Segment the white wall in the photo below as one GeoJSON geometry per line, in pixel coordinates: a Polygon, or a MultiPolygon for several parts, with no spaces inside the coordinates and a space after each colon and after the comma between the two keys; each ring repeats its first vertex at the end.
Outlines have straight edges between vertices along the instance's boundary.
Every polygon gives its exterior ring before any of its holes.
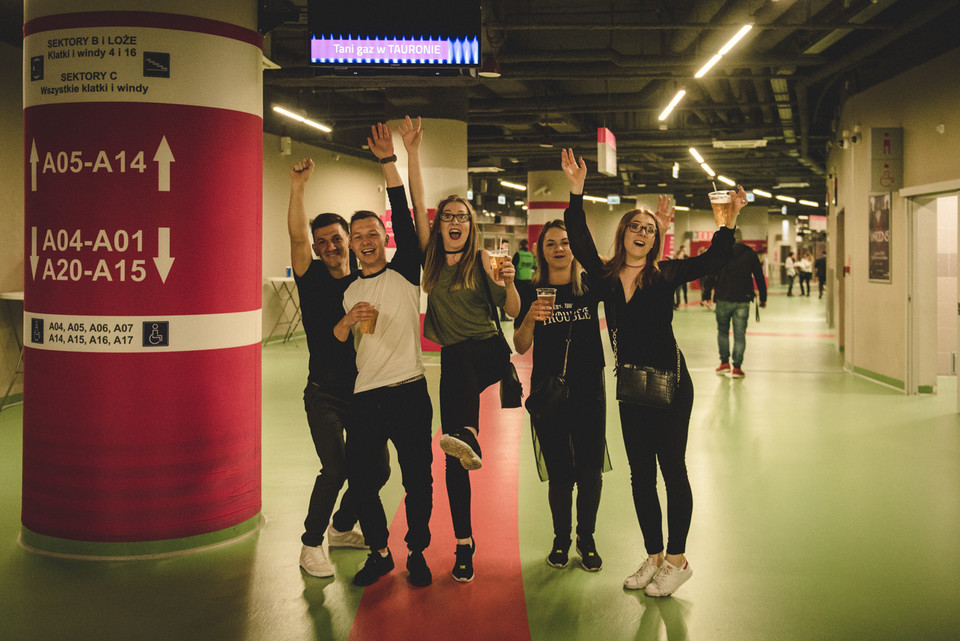
{"type": "Polygon", "coordinates": [[[870,128],[903,127],[903,148],[904,188],[960,179],[960,108],[960,53],[958,49],[853,97],[842,108],[838,129],[852,131],[858,124],[867,140],[848,149],[835,149],[829,154],[827,171],[838,176],[838,205],[831,207],[829,222],[830,238],[836,238],[836,212],[845,210],[845,237],[844,262],[850,265],[851,273],[846,278],[846,301],[839,301],[846,316],[844,341],[846,365],[855,371],[902,388],[906,380],[907,332],[908,228],[905,199],[893,192],[891,217],[891,283],[873,283],[868,281],[868,196],[870,192],[870,128]],[[943,124],[943,134],[936,131],[943,124]]]}

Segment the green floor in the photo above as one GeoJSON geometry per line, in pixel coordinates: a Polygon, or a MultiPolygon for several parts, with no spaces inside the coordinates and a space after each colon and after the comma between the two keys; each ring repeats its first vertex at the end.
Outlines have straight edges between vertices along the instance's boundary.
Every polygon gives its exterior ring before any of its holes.
{"type": "MultiPolygon", "coordinates": [[[[715,377],[715,326],[711,314],[695,306],[677,312],[675,328],[693,374],[696,397],[687,458],[696,504],[687,553],[696,574],[673,598],[656,600],[621,589],[621,580],[638,566],[643,554],[629,490],[629,474],[614,410],[607,431],[615,470],[605,475],[597,541],[606,566],[599,574],[549,568],[543,561],[551,539],[545,487],[537,479],[526,437],[522,441],[520,477],[520,542],[531,639],[767,640],[772,639],[960,639],[960,425],[953,379],[942,379],[938,396],[910,397],[845,372],[823,319],[822,300],[773,296],[759,323],[751,321],[743,381],[715,377]]],[[[334,551],[338,579],[321,581],[299,573],[297,562],[303,511],[317,465],[306,430],[300,397],[306,362],[304,343],[266,346],[263,361],[263,529],[241,543],[177,558],[131,562],[85,562],[48,558],[28,553],[18,546],[21,460],[21,407],[0,412],[0,640],[286,640],[347,639],[361,593],[346,583],[365,556],[362,551],[334,551]]],[[[402,497],[397,473],[385,492],[385,506],[393,510],[402,497]]],[[[432,395],[436,398],[437,358],[427,356],[432,395]]]]}

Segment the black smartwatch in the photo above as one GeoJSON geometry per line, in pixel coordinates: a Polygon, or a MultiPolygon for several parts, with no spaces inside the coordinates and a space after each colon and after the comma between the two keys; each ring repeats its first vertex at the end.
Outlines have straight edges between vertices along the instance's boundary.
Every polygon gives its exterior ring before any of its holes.
{"type": "Polygon", "coordinates": [[[386,164],[391,162],[395,162],[397,161],[397,157],[394,153],[393,155],[379,159],[380,164],[386,164]]]}

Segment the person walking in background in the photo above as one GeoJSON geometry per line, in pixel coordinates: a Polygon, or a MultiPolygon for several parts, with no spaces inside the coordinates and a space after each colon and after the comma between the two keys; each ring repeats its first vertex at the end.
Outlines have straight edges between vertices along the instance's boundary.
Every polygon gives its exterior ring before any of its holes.
{"type": "MultiPolygon", "coordinates": [[[[677,288],[675,292],[675,297],[674,308],[675,310],[679,309],[681,302],[681,292],[683,299],[683,304],[687,305],[687,283],[683,281],[677,288]]],[[[685,245],[681,245],[678,251],[675,253],[674,258],[680,260],[688,257],[685,245]]]]}
{"type": "Polygon", "coordinates": [[[715,313],[717,322],[720,365],[716,370],[717,375],[729,375],[733,378],[741,378],[745,376],[742,366],[746,342],[746,329],[749,321],[750,303],[755,298],[754,283],[759,294],[759,306],[766,307],[767,291],[761,262],[755,252],[741,241],[739,228],[736,232],[737,242],[734,246],[732,259],[719,271],[714,296],[716,303],[715,313]],[[731,322],[733,327],[734,342],[732,354],[732,368],[729,338],[731,322]]]}
{"type": "MultiPolygon", "coordinates": [[[[307,384],[303,392],[304,405],[313,442],[322,468],[316,477],[304,523],[300,565],[306,573],[319,577],[332,577],[334,572],[326,547],[365,547],[363,535],[355,525],[358,519],[352,491],[348,488],[343,494],[339,509],[334,513],[337,498],[347,479],[344,437],[344,425],[348,408],[353,398],[353,388],[357,373],[353,343],[340,343],[331,331],[342,316],[343,292],[357,277],[356,263],[348,248],[349,235],[346,220],[334,213],[320,213],[308,224],[305,205],[305,189],[314,169],[314,161],[306,158],[292,166],[290,172],[291,188],[287,220],[291,251],[291,263],[298,293],[309,354],[307,384]]],[[[371,460],[370,474],[381,487],[390,476],[389,454],[384,446],[371,460]]]]}
{"type": "Polygon", "coordinates": [[[597,550],[594,536],[602,486],[602,472],[609,459],[606,453],[605,424],[604,362],[597,309],[599,302],[597,291],[584,276],[571,251],[564,221],[554,220],[543,226],[537,244],[538,268],[532,285],[520,286],[521,309],[515,321],[514,344],[518,353],[524,354],[533,346],[532,397],[536,401],[536,388],[550,377],[563,376],[569,391],[568,399],[540,408],[528,403],[541,481],[549,479],[548,500],[553,520],[554,542],[546,561],[551,567],[562,568],[568,564],[572,525],[573,489],[577,487],[577,547],[581,565],[586,571],[600,571],[603,561],[597,550]],[[537,288],[555,288],[555,303],[537,296],[537,288]]]}
{"type": "Polygon", "coordinates": [[[527,239],[521,239],[518,251],[512,256],[512,262],[516,271],[516,282],[520,285],[530,284],[534,274],[538,267],[538,260],[528,248],[528,243],[527,239]]]}
{"type": "Polygon", "coordinates": [[[813,265],[813,261],[811,255],[808,250],[803,250],[801,254],[801,258],[798,265],[799,279],[801,295],[809,296],[811,287],[813,265]]]}
{"type": "Polygon", "coordinates": [[[818,298],[822,299],[826,281],[827,275],[826,256],[825,252],[822,252],[820,257],[814,261],[814,269],[817,277],[818,283],[819,294],[818,298]]]}
{"type": "Polygon", "coordinates": [[[787,296],[793,296],[792,289],[797,272],[794,257],[794,252],[791,251],[784,262],[784,266],[788,284],[787,296]]]}
{"type": "Polygon", "coordinates": [[[733,193],[733,205],[723,226],[714,234],[710,250],[694,258],[659,262],[664,233],[674,213],[665,195],[660,198],[656,215],[642,208],[625,213],[618,225],[614,242],[614,255],[608,262],[601,259],[588,227],[583,207],[583,188],[588,168],[582,159],[575,159],[572,150],[563,149],[560,163],[571,184],[570,204],[564,215],[574,255],[600,290],[608,320],[615,320],[610,341],[618,343],[615,353],[619,363],[677,373],[678,383],[668,408],[660,408],[620,401],[619,408],[623,437],[630,467],[634,502],[647,556],[636,572],[623,581],[628,589],[643,589],[648,596],[669,596],[693,575],[684,553],[692,515],[692,493],[684,460],[693,400],[692,380],[672,330],[673,295],[677,285],[720,269],[732,255],[736,219],[747,198],[743,188],[733,193]],[[668,539],[664,555],[663,517],[656,485],[658,463],[666,485],[668,539]]]}

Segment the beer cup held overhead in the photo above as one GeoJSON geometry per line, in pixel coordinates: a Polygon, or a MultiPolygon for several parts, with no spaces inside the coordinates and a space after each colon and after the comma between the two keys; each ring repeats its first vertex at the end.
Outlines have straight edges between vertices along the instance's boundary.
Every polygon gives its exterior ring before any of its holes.
{"type": "Polygon", "coordinates": [[[733,199],[729,191],[715,191],[709,193],[710,200],[714,215],[715,221],[718,226],[724,226],[727,220],[732,217],[733,207],[733,199]]]}

